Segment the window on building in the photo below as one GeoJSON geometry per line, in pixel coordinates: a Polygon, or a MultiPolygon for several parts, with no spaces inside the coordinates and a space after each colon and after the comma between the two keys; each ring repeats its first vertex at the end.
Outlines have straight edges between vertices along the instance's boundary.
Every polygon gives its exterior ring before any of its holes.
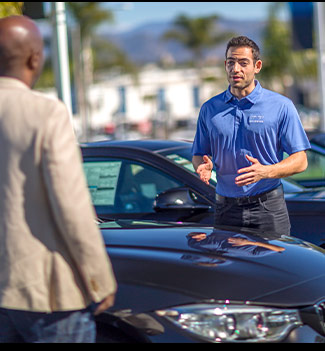
{"type": "Polygon", "coordinates": [[[199,86],[193,86],[193,104],[195,108],[199,108],[200,106],[200,90],[199,86]]]}
{"type": "Polygon", "coordinates": [[[158,91],[157,95],[158,111],[166,111],[166,105],[165,90],[164,88],[160,88],[158,91]]]}
{"type": "Polygon", "coordinates": [[[126,113],[126,88],[124,86],[120,86],[118,89],[119,95],[119,102],[120,100],[118,112],[124,114],[126,113]]]}

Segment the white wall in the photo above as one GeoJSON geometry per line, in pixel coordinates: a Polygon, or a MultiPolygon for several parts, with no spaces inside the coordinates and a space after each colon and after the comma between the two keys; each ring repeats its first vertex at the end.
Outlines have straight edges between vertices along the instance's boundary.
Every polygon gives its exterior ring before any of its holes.
{"type": "MultiPolygon", "coordinates": [[[[200,85],[200,81],[198,72],[195,68],[179,69],[161,69],[153,65],[149,65],[139,73],[138,84],[128,75],[113,75],[102,76],[99,82],[92,85],[88,91],[91,108],[91,115],[88,121],[92,129],[100,129],[111,123],[115,124],[122,122],[137,124],[168,114],[169,121],[174,122],[181,120],[197,120],[198,110],[194,105],[193,94],[193,86],[200,86],[200,105],[208,99],[224,90],[225,86],[212,83],[205,83],[200,85]],[[157,105],[156,100],[144,100],[147,95],[156,95],[160,88],[165,89],[165,100],[169,110],[164,114],[157,114],[157,105]],[[122,115],[117,113],[120,103],[120,96],[118,90],[120,86],[124,86],[126,93],[126,114],[122,115]]],[[[224,82],[226,78],[223,71],[219,67],[206,68],[204,73],[217,78],[224,82]]],[[[74,125],[79,135],[81,126],[80,116],[74,114],[74,125]]],[[[53,96],[56,96],[55,90],[47,90],[46,93],[53,96]]]]}

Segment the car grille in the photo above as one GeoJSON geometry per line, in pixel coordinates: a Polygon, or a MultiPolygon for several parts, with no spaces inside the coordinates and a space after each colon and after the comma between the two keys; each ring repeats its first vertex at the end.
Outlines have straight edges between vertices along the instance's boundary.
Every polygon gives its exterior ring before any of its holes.
{"type": "Polygon", "coordinates": [[[323,331],[323,334],[325,334],[325,300],[322,301],[315,305],[316,312],[319,318],[320,324],[323,331]]]}

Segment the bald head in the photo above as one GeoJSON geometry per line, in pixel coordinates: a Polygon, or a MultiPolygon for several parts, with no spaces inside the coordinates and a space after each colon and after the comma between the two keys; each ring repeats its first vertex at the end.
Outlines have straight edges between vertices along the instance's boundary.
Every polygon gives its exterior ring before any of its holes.
{"type": "Polygon", "coordinates": [[[24,16],[11,16],[0,19],[0,76],[4,76],[16,78],[21,80],[30,86],[33,86],[41,72],[43,64],[43,40],[40,32],[34,21],[24,16]]]}

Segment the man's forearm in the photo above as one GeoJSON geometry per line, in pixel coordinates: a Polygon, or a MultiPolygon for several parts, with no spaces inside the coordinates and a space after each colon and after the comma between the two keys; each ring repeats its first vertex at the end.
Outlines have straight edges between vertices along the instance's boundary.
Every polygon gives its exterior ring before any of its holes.
{"type": "Polygon", "coordinates": [[[246,155],[246,158],[252,163],[251,166],[243,168],[238,171],[239,176],[235,178],[235,182],[238,186],[242,186],[247,185],[258,182],[262,179],[275,178],[284,178],[292,175],[298,173],[303,172],[307,168],[308,164],[306,153],[305,151],[301,151],[296,153],[292,154],[287,158],[276,164],[270,165],[262,165],[259,160],[250,156],[246,155]]]}
{"type": "Polygon", "coordinates": [[[303,151],[292,154],[280,162],[276,164],[268,166],[269,167],[268,174],[268,178],[282,178],[290,176],[305,171],[308,165],[307,155],[306,157],[306,151],[303,151]]]}

